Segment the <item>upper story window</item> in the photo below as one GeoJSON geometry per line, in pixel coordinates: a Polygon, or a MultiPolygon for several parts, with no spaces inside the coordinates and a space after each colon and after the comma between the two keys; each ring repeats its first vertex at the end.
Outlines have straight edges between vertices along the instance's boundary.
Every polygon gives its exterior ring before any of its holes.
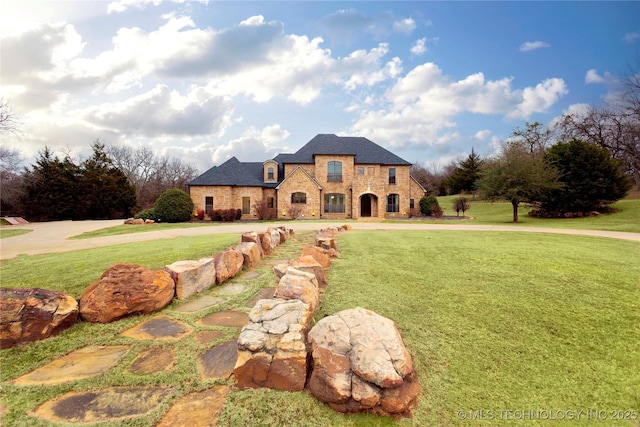
{"type": "Polygon", "coordinates": [[[293,192],[291,196],[291,201],[292,205],[293,203],[306,204],[306,193],[302,192],[293,192]]]}
{"type": "Polygon", "coordinates": [[[363,167],[358,167],[357,170],[357,174],[360,175],[364,175],[364,172],[365,168],[363,167]]]}
{"type": "Polygon", "coordinates": [[[328,169],[327,182],[342,182],[342,162],[336,161],[329,161],[328,164],[328,169]]]}
{"type": "Polygon", "coordinates": [[[389,168],[389,184],[396,184],[396,169],[394,168],[389,168]]]}
{"type": "Polygon", "coordinates": [[[271,180],[275,179],[274,170],[274,168],[273,167],[269,167],[267,171],[267,179],[271,180]]]}

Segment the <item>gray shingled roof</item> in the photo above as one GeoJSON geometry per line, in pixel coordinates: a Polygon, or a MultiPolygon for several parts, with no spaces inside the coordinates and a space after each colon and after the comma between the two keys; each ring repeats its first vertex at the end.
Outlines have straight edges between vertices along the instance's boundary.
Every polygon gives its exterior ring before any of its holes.
{"type": "MultiPolygon", "coordinates": [[[[283,164],[314,164],[314,155],[355,155],[355,164],[406,165],[410,166],[411,164],[382,147],[363,137],[340,137],[333,134],[319,134],[293,154],[278,154],[274,159],[279,165],[279,182],[283,180],[283,164]]],[[[220,165],[213,167],[191,181],[187,185],[220,185],[243,186],[277,187],[278,183],[263,183],[263,163],[255,162],[240,162],[235,156],[220,165]]]]}
{"type": "Polygon", "coordinates": [[[263,183],[263,163],[259,162],[240,162],[236,157],[232,157],[221,165],[212,167],[208,170],[188,183],[188,185],[219,185],[242,186],[253,186],[262,187],[271,186],[275,187],[278,183],[268,184],[263,183]]]}
{"type": "Polygon", "coordinates": [[[364,137],[341,137],[334,134],[319,134],[310,141],[289,158],[287,158],[287,163],[315,163],[314,155],[355,155],[355,164],[405,165],[412,165],[410,163],[364,137]]]}

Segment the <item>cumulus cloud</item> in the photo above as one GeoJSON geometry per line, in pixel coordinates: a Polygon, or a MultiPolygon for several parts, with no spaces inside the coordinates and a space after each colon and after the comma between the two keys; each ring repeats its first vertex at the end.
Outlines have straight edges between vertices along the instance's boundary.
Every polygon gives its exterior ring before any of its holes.
{"type": "Polygon", "coordinates": [[[393,22],[393,30],[400,33],[409,34],[416,29],[416,25],[415,21],[411,18],[406,18],[393,22]]]}
{"type": "Polygon", "coordinates": [[[212,148],[211,155],[211,164],[217,165],[235,155],[242,161],[263,161],[266,159],[275,157],[282,149],[279,145],[289,137],[290,133],[279,125],[275,124],[259,129],[252,126],[244,132],[241,136],[226,143],[212,148]]]}
{"type": "MultiPolygon", "coordinates": [[[[152,5],[157,6],[162,3],[162,0],[115,0],[117,1],[110,2],[107,6],[107,14],[116,13],[120,13],[125,11],[130,8],[144,9],[148,5],[152,5]]],[[[208,4],[209,0],[189,0],[192,1],[196,1],[204,4],[208,4]]],[[[175,3],[183,3],[187,0],[171,0],[175,3]]]]}
{"type": "Polygon", "coordinates": [[[418,56],[423,54],[428,51],[427,50],[426,42],[426,38],[422,38],[417,40],[410,50],[412,54],[418,56]]]}
{"type": "Polygon", "coordinates": [[[105,103],[98,106],[88,108],[81,114],[85,120],[98,126],[119,133],[145,135],[150,137],[164,135],[188,135],[221,134],[228,123],[233,110],[231,101],[227,98],[212,96],[201,88],[194,88],[185,97],[165,85],[159,85],[149,91],[121,102],[105,103]]]}
{"type": "Polygon", "coordinates": [[[596,69],[591,69],[586,72],[585,78],[585,84],[607,84],[613,82],[615,79],[613,75],[606,71],[602,76],[596,69]]]}
{"type": "Polygon", "coordinates": [[[443,74],[441,69],[432,63],[426,63],[414,68],[404,77],[398,78],[396,83],[386,93],[386,105],[380,110],[364,110],[352,127],[353,133],[379,137],[377,139],[389,141],[392,146],[401,147],[408,142],[430,145],[442,144],[457,136],[454,117],[463,112],[488,115],[501,115],[508,119],[525,119],[534,113],[545,111],[568,92],[565,82],[558,78],[547,79],[533,87],[518,89],[512,88],[512,79],[507,78],[487,81],[482,73],[477,73],[457,81],[443,74]]]}
{"type": "Polygon", "coordinates": [[[542,48],[547,48],[551,46],[548,43],[540,41],[534,41],[532,42],[526,42],[520,45],[519,50],[519,51],[523,52],[527,52],[535,50],[542,48]]]}
{"type": "Polygon", "coordinates": [[[481,141],[485,140],[491,135],[491,131],[487,129],[483,129],[485,130],[481,130],[475,133],[474,137],[479,140],[481,141]]]}

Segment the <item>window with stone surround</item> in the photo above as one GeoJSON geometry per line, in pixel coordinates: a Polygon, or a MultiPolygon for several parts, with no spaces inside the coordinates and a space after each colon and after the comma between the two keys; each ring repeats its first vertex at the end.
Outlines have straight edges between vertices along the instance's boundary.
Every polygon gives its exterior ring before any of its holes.
{"type": "Polygon", "coordinates": [[[357,170],[357,174],[360,175],[364,175],[364,172],[365,168],[363,167],[358,167],[357,170]]]}
{"type": "Polygon", "coordinates": [[[213,210],[214,199],[213,196],[206,196],[205,199],[205,213],[207,214],[212,210],[213,210]]]}
{"type": "Polygon", "coordinates": [[[397,212],[399,212],[399,195],[397,194],[390,194],[387,198],[387,207],[386,212],[392,213],[397,212]]]}
{"type": "Polygon", "coordinates": [[[267,207],[270,208],[274,208],[274,197],[268,197],[267,200],[267,207]]]}
{"type": "Polygon", "coordinates": [[[345,213],[345,194],[337,193],[329,193],[324,195],[324,213],[345,213]]]}
{"type": "Polygon", "coordinates": [[[242,211],[243,215],[251,214],[250,213],[250,197],[242,197],[242,211]]]}
{"type": "Polygon", "coordinates": [[[389,184],[396,184],[396,168],[389,168],[389,184]]]}
{"type": "Polygon", "coordinates": [[[291,203],[294,204],[306,204],[306,193],[302,192],[295,192],[291,194],[291,203]]]}
{"type": "Polygon", "coordinates": [[[274,168],[273,167],[269,167],[267,171],[267,179],[270,180],[274,180],[275,178],[274,172],[274,168]]]}
{"type": "Polygon", "coordinates": [[[336,161],[329,161],[328,164],[328,169],[327,182],[342,182],[342,162],[336,161]]]}

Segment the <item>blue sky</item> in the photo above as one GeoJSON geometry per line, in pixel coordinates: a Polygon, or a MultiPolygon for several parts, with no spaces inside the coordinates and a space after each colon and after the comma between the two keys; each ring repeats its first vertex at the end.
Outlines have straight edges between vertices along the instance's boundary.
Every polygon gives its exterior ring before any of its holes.
{"type": "Polygon", "coordinates": [[[186,1],[128,0],[100,1],[21,1],[5,1],[1,19],[0,94],[22,117],[22,135],[3,135],[1,143],[19,147],[28,161],[45,146],[82,158],[95,138],[112,145],[151,146],[157,153],[180,158],[203,171],[235,155],[240,161],[264,161],[279,153],[295,151],[319,133],[365,136],[409,161],[436,168],[467,156],[473,147],[481,156],[490,156],[514,129],[530,122],[549,123],[562,114],[599,103],[615,91],[618,77],[640,62],[640,2],[436,2],[186,1]]]}

